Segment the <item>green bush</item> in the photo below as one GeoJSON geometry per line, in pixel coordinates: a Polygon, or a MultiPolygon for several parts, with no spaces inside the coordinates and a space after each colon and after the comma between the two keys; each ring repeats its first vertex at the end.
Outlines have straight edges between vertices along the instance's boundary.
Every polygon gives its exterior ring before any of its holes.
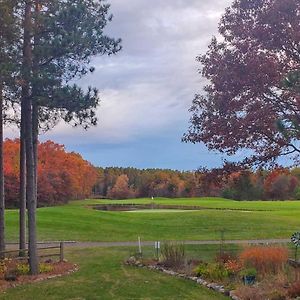
{"type": "Polygon", "coordinates": [[[4,274],[6,272],[7,268],[4,260],[1,260],[0,263],[0,274],[4,274]]]}
{"type": "Polygon", "coordinates": [[[300,187],[297,187],[295,190],[295,198],[296,200],[300,200],[300,187]]]}
{"type": "Polygon", "coordinates": [[[240,272],[240,275],[241,277],[246,276],[256,276],[257,274],[257,270],[254,268],[247,268],[249,269],[245,269],[240,272]]]}
{"type": "Polygon", "coordinates": [[[221,281],[229,277],[229,272],[225,269],[224,265],[217,263],[212,263],[208,264],[202,263],[204,264],[200,264],[195,270],[196,275],[204,278],[212,280],[221,281]]]}
{"type": "MultiPolygon", "coordinates": [[[[30,269],[28,264],[18,264],[16,267],[16,274],[19,275],[28,275],[30,273],[30,269]]],[[[39,266],[39,273],[48,273],[52,271],[53,271],[53,266],[49,264],[44,263],[40,263],[39,266]]]]}
{"type": "Polygon", "coordinates": [[[162,262],[165,266],[175,268],[180,268],[183,264],[184,266],[185,258],[185,249],[184,244],[181,243],[167,242],[162,245],[161,252],[161,254],[162,262]]]}
{"type": "Polygon", "coordinates": [[[16,267],[16,271],[17,275],[28,275],[30,270],[29,265],[27,264],[18,264],[16,267]]]}
{"type": "Polygon", "coordinates": [[[222,191],[221,195],[223,198],[228,199],[237,199],[237,191],[234,189],[230,188],[226,188],[222,191]]]}
{"type": "Polygon", "coordinates": [[[194,271],[196,275],[204,278],[208,278],[209,276],[209,271],[208,264],[203,263],[201,264],[197,267],[196,267],[194,271]]]}
{"type": "Polygon", "coordinates": [[[54,267],[52,265],[44,263],[40,263],[39,266],[39,272],[42,273],[48,273],[53,271],[54,267]]]}

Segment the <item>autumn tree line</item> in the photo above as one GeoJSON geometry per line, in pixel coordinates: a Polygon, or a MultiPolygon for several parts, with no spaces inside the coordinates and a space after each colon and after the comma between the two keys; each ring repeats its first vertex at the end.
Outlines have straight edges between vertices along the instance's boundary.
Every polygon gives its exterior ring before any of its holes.
{"type": "MultiPolygon", "coordinates": [[[[82,158],[80,154],[73,152],[67,152],[64,146],[51,141],[38,144],[38,160],[37,203],[38,207],[58,205],[68,203],[68,201],[92,197],[97,198],[120,199],[162,197],[172,198],[187,197],[222,197],[237,200],[300,200],[300,168],[276,168],[269,170],[259,169],[254,171],[231,166],[213,169],[200,169],[196,171],[183,171],[160,169],[119,168],[115,167],[106,168],[96,167],[82,158]]],[[[13,140],[6,139],[4,143],[4,164],[6,203],[7,208],[19,208],[20,188],[20,166],[19,161],[20,157],[20,139],[13,140]]]]}
{"type": "Polygon", "coordinates": [[[280,200],[295,199],[300,200],[300,168],[286,169],[288,168],[277,168],[270,170],[266,170],[260,169],[256,171],[245,169],[228,170],[224,168],[207,170],[203,169],[196,172],[155,169],[146,169],[142,170],[134,168],[97,168],[98,172],[98,178],[93,190],[94,196],[115,199],[138,198],[145,197],[149,198],[154,197],[203,197],[208,196],[221,197],[238,200],[280,200]]]}
{"type": "MultiPolygon", "coordinates": [[[[74,152],[67,152],[63,145],[58,144],[51,141],[38,144],[38,161],[37,170],[38,174],[37,191],[37,203],[38,207],[64,204],[71,200],[80,199],[84,199],[92,195],[93,188],[97,181],[98,175],[96,168],[81,157],[81,155],[74,152]]],[[[5,181],[6,203],[6,208],[15,208],[19,207],[20,189],[19,191],[20,179],[19,175],[20,169],[19,159],[20,153],[20,141],[7,139],[4,143],[4,167],[5,181]]]]}

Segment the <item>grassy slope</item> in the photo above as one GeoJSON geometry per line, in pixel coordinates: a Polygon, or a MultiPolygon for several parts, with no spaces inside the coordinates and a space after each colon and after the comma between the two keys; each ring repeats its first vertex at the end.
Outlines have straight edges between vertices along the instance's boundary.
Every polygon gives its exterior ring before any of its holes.
{"type": "MultiPolygon", "coordinates": [[[[222,227],[226,229],[225,238],[230,239],[275,238],[288,238],[295,231],[300,230],[300,202],[293,201],[279,202],[239,202],[221,199],[204,198],[202,199],[155,199],[155,203],[193,205],[211,208],[222,208],[254,210],[249,212],[235,211],[208,210],[185,212],[138,213],[118,212],[104,212],[94,210],[86,206],[98,203],[113,203],[112,201],[102,200],[75,201],[65,206],[38,209],[38,224],[39,240],[70,240],[93,241],[119,241],[136,240],[139,234],[144,240],[185,239],[219,239],[219,231],[222,227]]],[[[10,241],[17,240],[18,229],[18,216],[17,211],[8,211],[6,216],[7,224],[7,237],[10,241]]],[[[137,200],[115,201],[119,203],[145,203],[152,202],[151,198],[137,200]]]]}
{"type": "Polygon", "coordinates": [[[128,249],[96,249],[74,250],[67,257],[80,265],[80,271],[73,275],[40,283],[15,288],[10,290],[5,294],[0,295],[0,299],[11,300],[34,300],[45,299],[50,300],[83,299],[91,300],[120,299],[176,299],[221,300],[226,298],[201,287],[192,282],[151,271],[124,266],[122,262],[130,253],[128,249]]]}

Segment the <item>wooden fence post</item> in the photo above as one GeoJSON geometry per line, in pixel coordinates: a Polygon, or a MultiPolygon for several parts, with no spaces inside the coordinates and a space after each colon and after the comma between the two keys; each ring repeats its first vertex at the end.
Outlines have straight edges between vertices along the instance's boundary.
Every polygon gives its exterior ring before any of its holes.
{"type": "Polygon", "coordinates": [[[60,242],[60,262],[63,262],[64,260],[64,242],[60,242]]]}

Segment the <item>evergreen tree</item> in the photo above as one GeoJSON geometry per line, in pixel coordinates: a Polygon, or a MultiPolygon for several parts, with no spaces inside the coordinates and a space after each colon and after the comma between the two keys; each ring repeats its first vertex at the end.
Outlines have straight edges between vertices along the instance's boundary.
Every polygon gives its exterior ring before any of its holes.
{"type": "Polygon", "coordinates": [[[4,107],[5,101],[11,92],[12,82],[12,76],[14,68],[14,63],[13,59],[15,51],[13,45],[16,39],[16,28],[14,10],[16,5],[16,1],[10,1],[6,0],[0,2],[0,72],[0,252],[3,252],[5,249],[5,206],[4,183],[3,154],[3,133],[4,111],[4,107]]]}
{"type": "Polygon", "coordinates": [[[99,102],[98,91],[89,87],[87,92],[75,85],[69,85],[70,80],[83,76],[94,69],[89,66],[92,56],[117,53],[120,49],[120,40],[116,40],[104,35],[103,30],[112,17],[108,15],[109,6],[101,1],[80,0],[70,1],[25,1],[23,50],[22,85],[22,97],[21,104],[23,115],[21,123],[25,124],[26,176],[26,192],[28,212],[29,242],[30,270],[35,275],[38,271],[38,266],[36,242],[36,222],[35,217],[37,193],[37,145],[39,129],[42,125],[49,129],[62,118],[67,122],[88,127],[97,123],[95,110],[99,102]]]}

